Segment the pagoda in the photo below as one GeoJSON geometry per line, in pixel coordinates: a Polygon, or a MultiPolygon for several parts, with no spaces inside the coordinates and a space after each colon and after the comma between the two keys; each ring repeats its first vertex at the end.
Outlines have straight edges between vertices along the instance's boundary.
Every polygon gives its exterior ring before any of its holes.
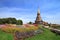
{"type": "Polygon", "coordinates": [[[42,24],[43,22],[40,15],[40,10],[38,8],[37,14],[36,21],[35,19],[35,24],[42,24]]]}

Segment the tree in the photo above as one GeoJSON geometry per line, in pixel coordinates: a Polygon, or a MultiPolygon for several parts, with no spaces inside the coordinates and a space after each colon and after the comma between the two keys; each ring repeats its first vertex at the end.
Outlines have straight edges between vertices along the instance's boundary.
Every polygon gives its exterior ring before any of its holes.
{"type": "Polygon", "coordinates": [[[33,24],[31,21],[27,24],[33,24]]]}
{"type": "Polygon", "coordinates": [[[16,24],[17,20],[14,18],[6,18],[6,19],[5,23],[12,24],[16,24]]]}
{"type": "Polygon", "coordinates": [[[14,18],[0,18],[0,24],[6,24],[4,23],[11,24],[15,24],[22,25],[23,23],[23,21],[21,20],[17,20],[14,18]]]}
{"type": "Polygon", "coordinates": [[[22,20],[17,20],[17,25],[22,25],[23,24],[22,20]]]}
{"type": "Polygon", "coordinates": [[[0,24],[4,24],[2,22],[2,19],[0,19],[0,24]]]}

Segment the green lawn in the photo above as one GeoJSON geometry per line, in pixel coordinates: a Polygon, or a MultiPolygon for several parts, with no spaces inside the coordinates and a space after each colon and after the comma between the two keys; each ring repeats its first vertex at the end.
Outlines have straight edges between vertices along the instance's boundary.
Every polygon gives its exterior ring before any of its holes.
{"type": "Polygon", "coordinates": [[[60,40],[60,36],[55,34],[51,32],[49,31],[51,30],[45,29],[44,28],[44,33],[40,34],[37,35],[26,39],[27,40],[60,40]]]}
{"type": "Polygon", "coordinates": [[[0,40],[13,40],[13,35],[8,33],[6,33],[0,30],[0,40]]]}

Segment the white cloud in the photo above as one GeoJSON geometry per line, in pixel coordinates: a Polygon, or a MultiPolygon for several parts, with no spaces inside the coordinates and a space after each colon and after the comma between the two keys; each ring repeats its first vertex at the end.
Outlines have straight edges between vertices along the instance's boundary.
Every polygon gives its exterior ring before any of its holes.
{"type": "Polygon", "coordinates": [[[0,8],[0,18],[13,17],[17,19],[19,19],[23,20],[24,23],[26,23],[30,21],[33,21],[35,16],[33,15],[36,13],[32,12],[33,10],[32,9],[28,9],[18,8],[13,8],[3,7],[5,8],[0,8]],[[18,13],[18,11],[19,11],[19,12],[18,13]]]}
{"type": "MultiPolygon", "coordinates": [[[[13,8],[3,7],[5,8],[0,8],[0,18],[12,17],[23,20],[24,23],[26,23],[30,21],[34,22],[36,18],[37,14],[36,16],[37,12],[34,12],[37,10],[33,11],[33,9],[29,9],[17,8],[13,8]]],[[[41,13],[41,16],[44,21],[51,23],[55,23],[59,24],[60,22],[60,12],[58,12],[53,15],[49,13],[41,13]]]]}
{"type": "Polygon", "coordinates": [[[43,20],[49,23],[55,23],[53,24],[57,23],[55,24],[60,24],[60,12],[55,12],[57,13],[53,14],[48,13],[50,14],[44,13],[40,13],[43,15],[41,15],[43,20]]]}

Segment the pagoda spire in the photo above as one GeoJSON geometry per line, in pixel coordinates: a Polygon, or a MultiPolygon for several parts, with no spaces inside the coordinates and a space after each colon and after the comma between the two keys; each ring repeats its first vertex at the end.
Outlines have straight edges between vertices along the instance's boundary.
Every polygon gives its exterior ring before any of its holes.
{"type": "Polygon", "coordinates": [[[37,11],[40,15],[40,8],[38,6],[38,11],[37,11]]]}
{"type": "Polygon", "coordinates": [[[35,22],[36,24],[40,24],[42,20],[40,14],[40,8],[38,6],[37,16],[35,22]]]}

